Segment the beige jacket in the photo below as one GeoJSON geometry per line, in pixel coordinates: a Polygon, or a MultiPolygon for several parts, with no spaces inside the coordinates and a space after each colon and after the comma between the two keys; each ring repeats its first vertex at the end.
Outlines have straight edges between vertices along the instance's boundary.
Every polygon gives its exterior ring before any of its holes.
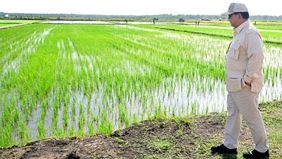
{"type": "Polygon", "coordinates": [[[248,87],[244,82],[251,83],[251,91],[255,93],[259,93],[263,86],[263,74],[262,70],[263,58],[264,58],[263,53],[263,43],[260,35],[253,25],[252,26],[248,20],[236,28],[234,30],[234,34],[233,39],[228,48],[226,56],[226,81],[227,91],[232,92],[240,91],[244,87],[248,87]]]}

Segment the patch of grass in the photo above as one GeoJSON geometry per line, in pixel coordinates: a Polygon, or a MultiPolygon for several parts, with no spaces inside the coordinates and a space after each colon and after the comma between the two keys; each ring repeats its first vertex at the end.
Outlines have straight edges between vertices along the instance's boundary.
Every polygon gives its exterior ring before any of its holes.
{"type": "Polygon", "coordinates": [[[151,154],[149,155],[145,155],[141,158],[146,159],[156,159],[160,158],[165,159],[170,159],[173,157],[169,156],[165,156],[161,154],[151,154]]]}
{"type": "Polygon", "coordinates": [[[171,148],[173,144],[170,140],[166,139],[162,139],[156,138],[158,139],[153,139],[155,140],[151,141],[151,145],[155,148],[162,151],[165,151],[171,148]]]}

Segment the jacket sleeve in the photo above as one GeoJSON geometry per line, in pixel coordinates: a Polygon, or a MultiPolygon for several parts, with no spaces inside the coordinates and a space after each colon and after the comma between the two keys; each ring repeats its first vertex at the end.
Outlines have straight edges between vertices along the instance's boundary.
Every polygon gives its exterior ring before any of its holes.
{"type": "Polygon", "coordinates": [[[247,52],[248,60],[246,72],[243,78],[245,82],[250,83],[254,80],[254,79],[259,78],[259,73],[261,72],[262,68],[263,58],[264,60],[263,51],[263,45],[262,40],[259,34],[260,33],[254,32],[256,31],[253,31],[249,32],[245,39],[246,40],[247,48],[247,52]]]}

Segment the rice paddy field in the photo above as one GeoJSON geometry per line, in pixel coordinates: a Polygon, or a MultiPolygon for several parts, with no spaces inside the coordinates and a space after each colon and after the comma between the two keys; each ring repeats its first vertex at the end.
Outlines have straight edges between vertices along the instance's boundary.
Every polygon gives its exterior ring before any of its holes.
{"type": "MultiPolygon", "coordinates": [[[[157,27],[157,28],[169,30],[179,31],[193,33],[216,36],[223,37],[227,37],[232,38],[233,32],[232,28],[230,27],[214,26],[202,25],[204,26],[190,25],[165,25],[157,27]]],[[[272,29],[259,29],[264,41],[267,43],[278,44],[282,44],[282,27],[280,30],[272,29]]]]}
{"type": "MultiPolygon", "coordinates": [[[[131,124],[147,119],[163,116],[186,116],[190,114],[202,114],[210,112],[220,112],[226,110],[225,69],[225,53],[232,36],[232,28],[207,25],[201,26],[171,24],[143,25],[105,25],[83,24],[37,24],[25,25],[7,29],[0,29],[0,147],[6,147],[17,144],[24,144],[28,142],[49,137],[84,136],[99,133],[107,134],[117,129],[127,127],[131,124]]],[[[266,41],[264,46],[265,56],[264,64],[265,84],[260,96],[260,102],[282,99],[282,83],[281,78],[282,70],[282,31],[278,29],[273,29],[273,25],[264,24],[261,30],[262,37],[266,41]]]]}

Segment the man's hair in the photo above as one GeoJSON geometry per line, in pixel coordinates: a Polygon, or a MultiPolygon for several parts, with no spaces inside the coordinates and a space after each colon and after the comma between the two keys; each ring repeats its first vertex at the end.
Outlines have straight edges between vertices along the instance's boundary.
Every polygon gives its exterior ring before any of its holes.
{"type": "Polygon", "coordinates": [[[249,13],[247,12],[239,12],[244,19],[249,19],[249,13]]]}

